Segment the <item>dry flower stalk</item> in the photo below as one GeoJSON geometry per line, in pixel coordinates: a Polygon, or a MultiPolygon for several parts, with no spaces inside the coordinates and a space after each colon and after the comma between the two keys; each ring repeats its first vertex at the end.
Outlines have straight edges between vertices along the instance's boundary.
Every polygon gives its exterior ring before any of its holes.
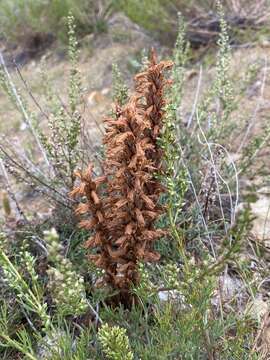
{"type": "Polygon", "coordinates": [[[106,150],[106,157],[104,162],[105,176],[94,179],[92,175],[92,165],[84,173],[76,172],[81,184],[72,191],[72,196],[86,196],[87,202],[80,204],[75,212],[80,215],[91,214],[90,218],[81,221],[80,226],[88,230],[93,230],[93,234],[85,244],[85,248],[96,249],[96,255],[90,255],[90,259],[99,267],[105,270],[105,282],[121,292],[126,293],[132,285],[139,282],[137,267],[139,261],[157,261],[160,255],[153,250],[153,244],[164,232],[155,228],[155,222],[164,210],[159,204],[160,194],[165,190],[155,176],[162,171],[162,152],[157,140],[161,132],[164,119],[164,89],[168,82],[164,77],[164,71],[173,65],[169,61],[157,63],[155,52],[153,50],[148,67],[145,72],[139,73],[135,78],[135,93],[124,107],[116,106],[116,116],[106,119],[106,133],[104,137],[104,142],[106,150]]]}

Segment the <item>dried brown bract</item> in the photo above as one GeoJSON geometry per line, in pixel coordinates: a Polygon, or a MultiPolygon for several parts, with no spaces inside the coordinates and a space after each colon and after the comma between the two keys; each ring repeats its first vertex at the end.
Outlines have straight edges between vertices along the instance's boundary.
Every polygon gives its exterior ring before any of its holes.
{"type": "Polygon", "coordinates": [[[172,66],[171,62],[157,62],[155,53],[153,51],[147,71],[138,74],[135,78],[135,93],[122,108],[117,105],[116,116],[106,119],[106,132],[104,140],[106,150],[104,163],[105,177],[93,179],[91,166],[84,174],[76,173],[81,181],[80,185],[72,191],[72,195],[86,196],[87,202],[79,205],[76,211],[79,215],[90,214],[90,217],[80,223],[81,227],[93,231],[93,236],[84,244],[88,248],[93,249],[97,254],[89,256],[97,266],[105,270],[105,281],[114,288],[125,294],[132,284],[137,284],[139,280],[137,266],[139,261],[157,261],[160,255],[153,250],[153,244],[164,233],[160,230],[155,228],[155,222],[164,210],[159,204],[159,198],[164,189],[158,180],[156,175],[162,171],[162,152],[157,140],[161,132],[164,119],[164,89],[168,82],[164,77],[164,71],[172,66]]]}

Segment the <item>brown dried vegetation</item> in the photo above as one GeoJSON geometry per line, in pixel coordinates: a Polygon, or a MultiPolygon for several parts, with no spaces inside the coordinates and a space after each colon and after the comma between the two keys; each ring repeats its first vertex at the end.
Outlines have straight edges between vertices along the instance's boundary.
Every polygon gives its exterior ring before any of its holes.
{"type": "Polygon", "coordinates": [[[87,217],[80,222],[80,226],[88,230],[92,230],[93,234],[85,244],[85,247],[94,250],[89,257],[98,267],[105,270],[104,282],[123,293],[128,292],[132,284],[137,284],[139,280],[137,266],[139,261],[153,262],[159,260],[159,254],[153,250],[153,243],[163,235],[163,231],[155,228],[155,222],[165,209],[159,203],[160,194],[165,190],[158,180],[156,175],[162,172],[162,151],[157,141],[162,129],[164,118],[164,89],[168,82],[164,76],[164,70],[171,68],[172,63],[167,61],[157,63],[156,55],[153,51],[148,68],[143,72],[135,76],[135,93],[123,107],[116,104],[115,116],[105,119],[106,131],[104,142],[106,150],[104,164],[104,177],[93,178],[92,164],[84,173],[76,172],[81,183],[71,192],[72,196],[78,195],[86,197],[87,201],[78,206],[76,213],[87,217]]]}

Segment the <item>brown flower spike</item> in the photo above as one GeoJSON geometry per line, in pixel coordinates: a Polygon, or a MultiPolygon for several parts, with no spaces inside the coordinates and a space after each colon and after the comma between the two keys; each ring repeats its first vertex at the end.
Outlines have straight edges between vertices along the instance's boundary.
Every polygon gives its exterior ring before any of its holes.
{"type": "Polygon", "coordinates": [[[87,214],[91,216],[80,223],[80,227],[93,231],[93,234],[85,244],[86,248],[95,249],[95,254],[89,257],[99,267],[105,270],[105,282],[123,293],[127,292],[133,284],[137,284],[139,280],[137,266],[139,261],[146,261],[150,262],[159,260],[159,254],[153,251],[153,244],[164,232],[155,228],[155,222],[164,209],[159,205],[159,198],[164,189],[157,179],[155,175],[162,172],[162,151],[158,144],[157,140],[161,132],[164,119],[164,89],[168,82],[164,77],[164,70],[171,68],[172,63],[168,61],[157,63],[156,55],[153,50],[149,65],[145,72],[139,73],[135,78],[135,93],[124,107],[116,106],[116,117],[106,119],[106,133],[104,137],[104,142],[106,150],[106,157],[104,162],[105,176],[94,179],[92,175],[92,167],[90,166],[85,173],[76,173],[82,183],[71,192],[73,196],[78,195],[86,197],[87,202],[79,205],[76,210],[77,214],[87,214]]]}

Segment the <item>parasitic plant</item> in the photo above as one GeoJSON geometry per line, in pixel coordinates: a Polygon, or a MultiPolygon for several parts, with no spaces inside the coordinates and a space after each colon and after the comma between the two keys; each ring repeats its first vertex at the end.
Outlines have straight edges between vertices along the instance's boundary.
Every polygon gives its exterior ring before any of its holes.
{"type": "Polygon", "coordinates": [[[122,294],[127,294],[131,286],[138,284],[139,279],[138,270],[138,262],[143,261],[151,262],[159,260],[159,254],[153,250],[153,243],[162,236],[163,231],[155,227],[155,222],[164,211],[164,207],[159,204],[160,194],[166,191],[158,179],[158,174],[162,174],[162,151],[158,139],[161,134],[164,120],[164,90],[169,81],[164,78],[164,71],[172,66],[172,62],[166,61],[158,63],[153,50],[147,70],[135,76],[135,92],[125,105],[116,104],[115,115],[105,120],[106,130],[104,138],[105,151],[104,170],[104,176],[96,178],[92,177],[92,165],[83,173],[77,171],[77,175],[80,179],[80,183],[72,192],[72,196],[80,195],[86,197],[87,201],[80,204],[76,210],[77,214],[87,216],[80,223],[81,227],[92,231],[93,235],[85,242],[85,247],[96,251],[89,256],[96,266],[105,270],[104,281],[122,294]]]}

